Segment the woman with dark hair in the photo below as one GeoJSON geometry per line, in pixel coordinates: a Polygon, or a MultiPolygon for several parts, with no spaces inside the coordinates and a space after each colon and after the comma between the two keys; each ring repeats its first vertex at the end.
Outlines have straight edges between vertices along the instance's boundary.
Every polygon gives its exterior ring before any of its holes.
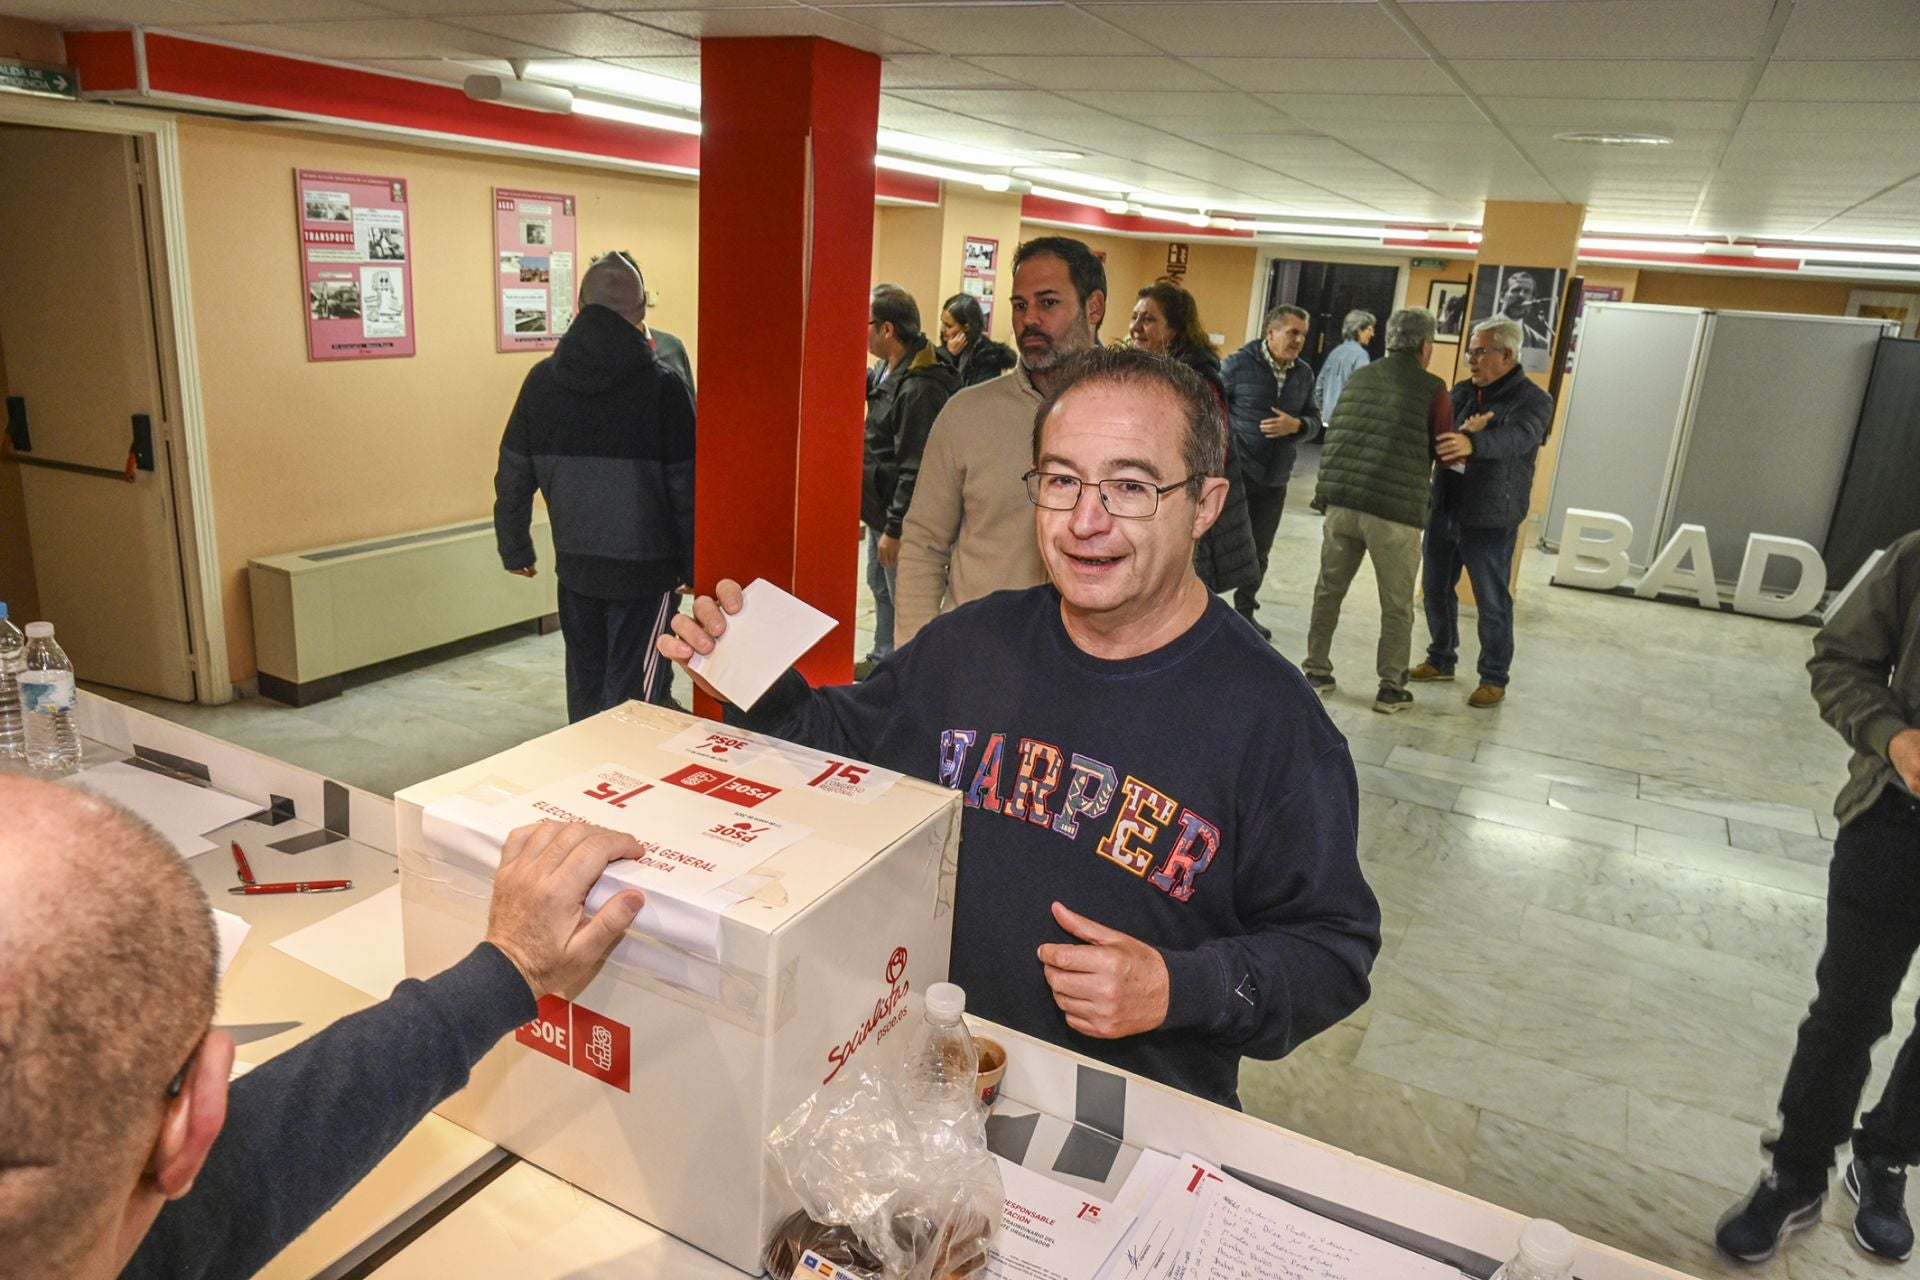
{"type": "MultiPolygon", "coordinates": [[[[1164,280],[1144,287],[1138,293],[1129,332],[1133,345],[1183,363],[1200,376],[1212,390],[1225,423],[1226,405],[1220,358],[1197,311],[1195,300],[1184,288],[1164,280]]],[[[1196,573],[1210,590],[1221,593],[1260,586],[1259,562],[1239,468],[1229,431],[1224,474],[1229,481],[1228,495],[1220,517],[1195,546],[1196,573]]]]}
{"type": "Polygon", "coordinates": [[[1011,348],[986,337],[984,315],[977,299],[967,293],[959,293],[946,300],[940,315],[939,357],[960,372],[962,389],[998,377],[1014,367],[1017,357],[1011,348]]]}

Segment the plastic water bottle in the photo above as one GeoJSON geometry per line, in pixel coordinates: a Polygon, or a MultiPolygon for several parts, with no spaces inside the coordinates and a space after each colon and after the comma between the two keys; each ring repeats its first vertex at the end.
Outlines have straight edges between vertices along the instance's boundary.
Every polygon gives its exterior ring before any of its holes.
{"type": "Polygon", "coordinates": [[[24,669],[26,641],[20,630],[9,621],[6,603],[0,601],[0,758],[20,758],[25,756],[25,731],[17,678],[24,669]]]}
{"type": "Polygon", "coordinates": [[[26,627],[27,646],[24,670],[17,679],[24,713],[27,763],[34,769],[52,772],[67,772],[77,767],[80,761],[79,737],[74,715],[75,679],[72,663],[54,638],[53,624],[35,621],[26,627]]]}
{"type": "Polygon", "coordinates": [[[942,982],[929,986],[925,998],[925,1017],[910,1043],[906,1066],[906,1090],[917,1103],[969,1106],[975,1102],[975,1083],[978,1067],[978,1051],[962,1018],[966,999],[964,990],[955,984],[942,982]]]}
{"type": "Polygon", "coordinates": [[[1571,1280],[1575,1256],[1574,1238],[1568,1230],[1551,1220],[1534,1219],[1527,1224],[1520,1237],[1518,1252],[1494,1275],[1493,1280],[1571,1280]]]}

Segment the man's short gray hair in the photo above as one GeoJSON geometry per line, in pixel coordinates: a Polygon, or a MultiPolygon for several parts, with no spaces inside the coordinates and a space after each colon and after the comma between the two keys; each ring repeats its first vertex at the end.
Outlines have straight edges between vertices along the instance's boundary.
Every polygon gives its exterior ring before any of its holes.
{"type": "Polygon", "coordinates": [[[1435,337],[1437,324],[1434,314],[1424,307],[1403,308],[1391,314],[1387,323],[1385,345],[1389,352],[1407,351],[1418,352],[1424,344],[1435,337]]]}
{"type": "Polygon", "coordinates": [[[1468,345],[1473,345],[1484,333],[1493,346],[1518,356],[1522,348],[1524,334],[1521,324],[1505,316],[1497,316],[1480,322],[1473,326],[1468,345]]]}
{"type": "Polygon", "coordinates": [[[1263,331],[1269,333],[1282,328],[1288,319],[1295,318],[1311,323],[1311,314],[1302,307],[1291,304],[1281,304],[1270,309],[1265,315],[1263,331]]]}
{"type": "Polygon", "coordinates": [[[1371,312],[1356,309],[1349,312],[1344,319],[1342,327],[1342,337],[1346,340],[1354,340],[1360,332],[1376,325],[1376,316],[1371,312]]]}

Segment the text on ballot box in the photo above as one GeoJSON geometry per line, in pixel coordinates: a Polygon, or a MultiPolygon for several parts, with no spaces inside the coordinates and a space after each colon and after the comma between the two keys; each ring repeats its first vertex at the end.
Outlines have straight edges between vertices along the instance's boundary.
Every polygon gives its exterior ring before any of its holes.
{"type": "Polygon", "coordinates": [[[920,993],[947,974],[959,823],[956,793],[847,760],[858,778],[841,790],[806,783],[824,773],[801,748],[659,708],[629,704],[398,793],[396,803],[407,974],[424,977],[455,963],[483,938],[500,841],[511,828],[542,817],[583,818],[630,833],[663,867],[616,862],[588,900],[591,907],[632,884],[649,894],[647,909],[590,982],[541,999],[536,1017],[494,1048],[440,1112],[457,1123],[745,1271],[758,1272],[765,1238],[795,1204],[763,1155],[765,1134],[824,1082],[893,1048],[917,1015],[920,993]],[[727,736],[726,764],[688,752],[712,730],[727,736]]]}

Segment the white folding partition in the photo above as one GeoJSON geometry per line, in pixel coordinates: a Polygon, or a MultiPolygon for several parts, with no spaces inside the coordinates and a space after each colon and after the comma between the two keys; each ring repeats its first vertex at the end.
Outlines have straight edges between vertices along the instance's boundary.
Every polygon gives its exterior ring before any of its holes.
{"type": "MultiPolygon", "coordinates": [[[[1721,311],[1708,313],[1702,356],[1698,365],[1675,473],[1659,528],[1662,543],[1683,523],[1704,526],[1718,579],[1731,582],[1737,575],[1750,533],[1792,537],[1823,550],[1879,340],[1888,330],[1877,320],[1721,311]]],[[[1776,571],[1791,577],[1793,571],[1783,564],[1776,571]]]]}
{"type": "Polygon", "coordinates": [[[1635,530],[1627,558],[1635,569],[1644,569],[1654,554],[1677,453],[1689,388],[1707,314],[1697,309],[1593,302],[1586,308],[1549,501],[1545,543],[1555,550],[1569,506],[1619,514],[1627,519],[1635,530]]]}

